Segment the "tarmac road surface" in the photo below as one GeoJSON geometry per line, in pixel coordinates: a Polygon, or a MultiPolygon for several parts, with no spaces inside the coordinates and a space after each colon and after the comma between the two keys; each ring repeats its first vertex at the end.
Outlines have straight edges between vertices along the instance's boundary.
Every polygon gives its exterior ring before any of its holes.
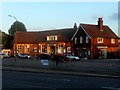
{"type": "MultiPolygon", "coordinates": [[[[37,88],[43,88],[41,89],[46,88],[48,90],[56,90],[60,88],[64,88],[68,89],[73,88],[77,88],[73,90],[76,90],[82,88],[96,88],[112,90],[120,90],[120,79],[114,78],[105,78],[99,77],[79,76],[64,75],[54,74],[39,73],[25,72],[15,71],[11,71],[3,70],[2,75],[2,86],[3,90],[5,90],[5,88],[20,88],[18,89],[24,90],[23,88],[27,88],[25,89],[26,90],[29,88],[36,90],[34,89],[37,88]]],[[[8,90],[10,89],[6,89],[8,90]]]]}

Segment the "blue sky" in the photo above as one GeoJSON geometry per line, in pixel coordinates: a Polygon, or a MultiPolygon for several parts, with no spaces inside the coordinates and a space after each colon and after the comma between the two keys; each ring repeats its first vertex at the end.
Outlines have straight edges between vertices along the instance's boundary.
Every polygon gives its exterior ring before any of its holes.
{"type": "Polygon", "coordinates": [[[8,30],[15,20],[14,18],[8,16],[8,15],[12,15],[16,17],[20,22],[24,23],[28,31],[44,30],[48,29],[65,28],[73,27],[74,23],[77,23],[78,26],[80,23],[93,24],[97,24],[97,21],[99,17],[102,17],[105,25],[108,25],[117,35],[118,33],[118,17],[117,19],[118,13],[118,3],[116,2],[2,2],[2,15],[1,13],[2,19],[2,27],[0,27],[0,31],[1,30],[7,33],[8,33],[8,30]]]}

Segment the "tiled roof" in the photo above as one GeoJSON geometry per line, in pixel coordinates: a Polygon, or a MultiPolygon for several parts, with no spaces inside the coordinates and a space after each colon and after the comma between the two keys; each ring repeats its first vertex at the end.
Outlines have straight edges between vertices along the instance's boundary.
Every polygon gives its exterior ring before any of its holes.
{"type": "Polygon", "coordinates": [[[73,28],[68,28],[66,29],[62,29],[52,30],[46,31],[32,32],[17,32],[15,36],[15,39],[17,43],[36,43],[43,42],[47,42],[47,36],[57,35],[59,37],[57,41],[71,41],[71,39],[73,36],[76,30],[73,28]]]}
{"type": "Polygon", "coordinates": [[[100,31],[98,25],[86,24],[80,24],[80,25],[90,37],[100,37],[113,38],[118,38],[118,36],[107,26],[103,26],[103,31],[100,31]]]}

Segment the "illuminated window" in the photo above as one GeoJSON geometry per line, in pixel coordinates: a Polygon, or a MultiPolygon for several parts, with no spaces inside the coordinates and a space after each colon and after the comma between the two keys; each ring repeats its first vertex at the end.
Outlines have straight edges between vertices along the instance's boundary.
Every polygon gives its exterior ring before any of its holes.
{"type": "Polygon", "coordinates": [[[25,49],[25,53],[29,53],[30,51],[30,46],[28,45],[26,45],[25,49]]]}
{"type": "Polygon", "coordinates": [[[57,36],[47,36],[47,41],[50,41],[57,40],[57,36]]]}
{"type": "Polygon", "coordinates": [[[98,39],[97,37],[97,42],[99,43],[103,43],[103,38],[99,37],[98,39]]]}
{"type": "Polygon", "coordinates": [[[47,41],[51,40],[50,39],[49,35],[48,37],[47,35],[47,41]]]}
{"type": "Polygon", "coordinates": [[[22,51],[22,45],[18,45],[17,47],[19,52],[21,53],[22,51]]]}
{"type": "Polygon", "coordinates": [[[71,52],[71,47],[67,47],[67,52],[71,52]]]}
{"type": "Polygon", "coordinates": [[[111,40],[112,45],[113,44],[115,43],[115,39],[113,37],[111,40]]]}
{"type": "Polygon", "coordinates": [[[46,45],[42,45],[42,53],[47,53],[47,46],[46,45]]]}
{"type": "Polygon", "coordinates": [[[59,44],[58,47],[58,53],[62,53],[61,54],[64,52],[64,48],[63,44],[59,44]]]}

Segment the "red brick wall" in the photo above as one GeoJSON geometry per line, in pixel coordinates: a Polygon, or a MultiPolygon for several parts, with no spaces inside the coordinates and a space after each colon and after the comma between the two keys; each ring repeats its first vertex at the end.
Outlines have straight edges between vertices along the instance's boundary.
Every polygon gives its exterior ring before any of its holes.
{"type": "Polygon", "coordinates": [[[115,39],[115,43],[113,45],[111,42],[111,38],[104,38],[103,43],[98,44],[97,42],[97,38],[93,38],[95,39],[92,39],[92,43],[93,53],[93,57],[96,56],[96,53],[98,49],[97,46],[107,46],[109,48],[106,48],[107,52],[109,53],[113,52],[115,57],[119,56],[118,55],[118,41],[119,40],[115,39]]]}
{"type": "MultiPolygon", "coordinates": [[[[42,42],[42,44],[41,42],[39,46],[39,44],[26,44],[28,43],[24,44],[19,44],[15,45],[15,43],[13,48],[15,49],[13,50],[17,49],[17,45],[22,45],[22,52],[20,53],[25,53],[25,46],[28,45],[30,46],[30,52],[28,53],[32,56],[36,56],[34,55],[39,53],[39,49],[41,52],[41,45],[48,45],[47,44],[47,42],[42,42]],[[37,47],[37,52],[34,52],[34,48],[37,47]]],[[[66,42],[57,42],[55,44],[57,45],[55,47],[57,51],[57,49],[59,44],[61,44],[65,47],[63,48],[66,50],[65,54],[66,52],[67,54],[67,47],[72,47],[71,43],[69,42],[64,43],[66,42]]],[[[49,49],[48,47],[47,49],[49,49]]]]}

